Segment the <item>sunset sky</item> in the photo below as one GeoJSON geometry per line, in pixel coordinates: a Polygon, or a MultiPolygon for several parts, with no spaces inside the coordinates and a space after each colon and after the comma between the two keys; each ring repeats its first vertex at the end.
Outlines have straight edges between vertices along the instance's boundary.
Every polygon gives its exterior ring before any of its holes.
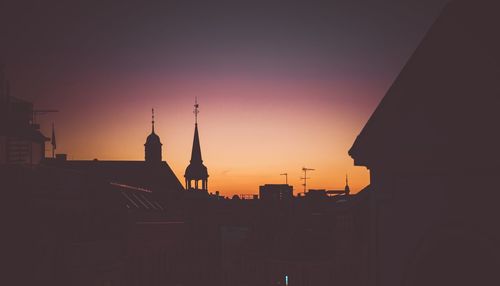
{"type": "Polygon", "coordinates": [[[285,182],[280,173],[287,172],[295,192],[301,192],[301,167],[315,168],[307,185],[311,188],[343,188],[345,175],[349,174],[351,189],[358,191],[369,183],[369,173],[364,167],[355,167],[347,153],[355,138],[447,0],[331,1],[157,1],[147,4],[143,1],[50,1],[1,1],[0,6],[0,61],[6,65],[6,73],[11,82],[12,95],[33,101],[37,108],[54,108],[61,112],[42,117],[43,131],[49,136],[51,122],[55,123],[59,153],[67,153],[70,159],[143,160],[145,139],[151,130],[151,107],[155,108],[157,133],[163,142],[163,155],[182,183],[185,169],[189,162],[194,129],[193,103],[196,95],[200,104],[199,129],[204,164],[208,167],[210,192],[220,191],[224,195],[257,193],[259,184],[285,182]]]}

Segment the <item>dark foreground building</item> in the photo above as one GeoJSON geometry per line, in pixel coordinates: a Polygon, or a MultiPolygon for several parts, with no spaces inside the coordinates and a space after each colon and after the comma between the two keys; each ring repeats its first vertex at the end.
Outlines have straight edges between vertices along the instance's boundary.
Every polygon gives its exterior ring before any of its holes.
{"type": "Polygon", "coordinates": [[[306,286],[339,285],[366,285],[366,273],[368,257],[368,201],[364,195],[327,198],[323,200],[296,199],[286,200],[269,200],[249,199],[213,201],[204,207],[208,208],[203,215],[197,215],[198,219],[204,218],[204,225],[212,229],[218,229],[216,244],[220,246],[219,255],[220,263],[218,267],[220,275],[220,283],[210,285],[288,285],[306,286]]]}
{"type": "Polygon", "coordinates": [[[11,202],[5,209],[13,215],[4,228],[9,248],[3,255],[9,262],[8,280],[11,285],[173,285],[181,280],[179,268],[184,265],[182,253],[185,229],[183,221],[172,217],[163,201],[150,190],[109,182],[81,172],[41,165],[34,168],[28,168],[24,166],[0,165],[2,184],[5,200],[11,202]]]}
{"type": "Polygon", "coordinates": [[[399,285],[500,285],[500,226],[497,220],[500,216],[498,180],[500,171],[500,136],[499,132],[500,112],[500,22],[498,1],[459,1],[452,1],[444,10],[427,34],[359,135],[350,151],[356,165],[369,167],[371,175],[371,234],[370,285],[394,286],[399,285]]]}
{"type": "Polygon", "coordinates": [[[0,164],[19,164],[36,165],[45,158],[45,143],[48,139],[40,131],[40,126],[34,121],[35,111],[32,103],[15,97],[11,96],[10,91],[9,82],[6,78],[2,67],[0,67],[0,164]]]}
{"type": "MultiPolygon", "coordinates": [[[[162,155],[162,142],[155,132],[153,118],[151,134],[145,139],[145,161],[67,160],[64,154],[39,160],[36,164],[27,160],[14,162],[7,160],[0,162],[0,185],[8,222],[3,226],[7,249],[2,255],[8,263],[8,277],[3,278],[10,285],[83,285],[167,286],[215,285],[219,286],[270,285],[320,286],[325,285],[364,285],[368,258],[368,201],[366,195],[349,195],[348,191],[324,191],[325,196],[294,198],[291,185],[266,186],[270,196],[262,195],[263,200],[242,198],[231,200],[209,194],[207,190],[208,171],[203,164],[196,123],[192,159],[186,171],[188,191],[184,189],[162,155]]],[[[15,131],[22,128],[34,131],[31,121],[23,119],[23,125],[13,125],[12,120],[1,123],[15,131]]],[[[31,111],[31,102],[22,102],[31,111]]]]}
{"type": "Polygon", "coordinates": [[[289,200],[293,199],[293,186],[286,184],[265,184],[267,185],[259,186],[259,198],[262,200],[271,200],[275,201],[282,200],[289,200]]]}

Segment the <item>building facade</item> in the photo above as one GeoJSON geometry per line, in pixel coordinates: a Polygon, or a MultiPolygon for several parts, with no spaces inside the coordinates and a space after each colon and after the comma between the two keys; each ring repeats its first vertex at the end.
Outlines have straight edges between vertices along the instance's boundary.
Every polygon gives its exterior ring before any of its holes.
{"type": "Polygon", "coordinates": [[[293,199],[293,186],[286,184],[265,184],[267,185],[259,186],[259,198],[266,201],[269,200],[273,201],[276,200],[289,200],[293,199]]]}
{"type": "Polygon", "coordinates": [[[369,187],[371,227],[369,285],[498,285],[500,281],[497,271],[500,266],[500,228],[496,219],[500,214],[497,207],[500,158],[498,129],[500,101],[498,83],[500,76],[500,38],[493,36],[500,31],[499,5],[493,1],[458,1],[449,2],[403,69],[357,138],[349,152],[358,166],[366,166],[370,171],[371,182],[369,187]]]}
{"type": "Polygon", "coordinates": [[[40,126],[34,123],[34,112],[33,103],[13,97],[10,93],[9,83],[5,77],[3,70],[0,70],[0,164],[12,164],[35,165],[40,163],[45,157],[45,142],[49,140],[40,131],[40,126]]]}

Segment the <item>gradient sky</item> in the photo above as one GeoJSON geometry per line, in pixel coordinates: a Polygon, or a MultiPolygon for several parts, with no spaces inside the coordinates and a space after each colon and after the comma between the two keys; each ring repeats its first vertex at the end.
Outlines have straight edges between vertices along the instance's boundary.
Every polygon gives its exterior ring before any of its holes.
{"type": "Polygon", "coordinates": [[[310,174],[309,188],[343,188],[345,173],[349,174],[351,189],[358,191],[369,183],[369,173],[365,168],[355,167],[347,152],[359,132],[394,79],[444,5],[447,0],[334,1],[154,1],[9,1],[0,1],[0,61],[5,63],[7,76],[11,81],[12,95],[33,101],[38,108],[55,108],[61,112],[41,118],[44,133],[50,135],[50,122],[55,121],[59,153],[68,153],[69,159],[140,160],[144,158],[144,142],[150,131],[150,109],[156,109],[156,129],[164,145],[163,155],[180,180],[189,161],[194,128],[193,97],[198,96],[200,106],[199,125],[204,163],[208,167],[210,191],[228,195],[257,193],[260,184],[285,182],[280,173],[287,172],[296,192],[302,191],[300,169],[304,166],[317,169],[310,174]]]}

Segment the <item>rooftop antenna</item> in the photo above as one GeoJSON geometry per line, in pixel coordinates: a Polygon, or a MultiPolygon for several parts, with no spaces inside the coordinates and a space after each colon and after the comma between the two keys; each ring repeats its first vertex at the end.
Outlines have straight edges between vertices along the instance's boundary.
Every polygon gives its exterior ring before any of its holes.
{"type": "Polygon", "coordinates": [[[197,101],[197,97],[195,97],[194,111],[193,112],[195,115],[195,124],[197,124],[197,116],[199,112],[199,105],[197,101]]]}
{"type": "Polygon", "coordinates": [[[288,184],[288,173],[283,173],[279,175],[284,176],[285,176],[285,181],[287,186],[288,184]]]}
{"type": "Polygon", "coordinates": [[[307,179],[311,179],[307,177],[307,173],[308,171],[312,171],[316,170],[314,169],[303,167],[302,170],[304,173],[304,177],[300,179],[304,180],[304,183],[302,184],[304,187],[304,194],[306,193],[307,187],[307,179]]]}

